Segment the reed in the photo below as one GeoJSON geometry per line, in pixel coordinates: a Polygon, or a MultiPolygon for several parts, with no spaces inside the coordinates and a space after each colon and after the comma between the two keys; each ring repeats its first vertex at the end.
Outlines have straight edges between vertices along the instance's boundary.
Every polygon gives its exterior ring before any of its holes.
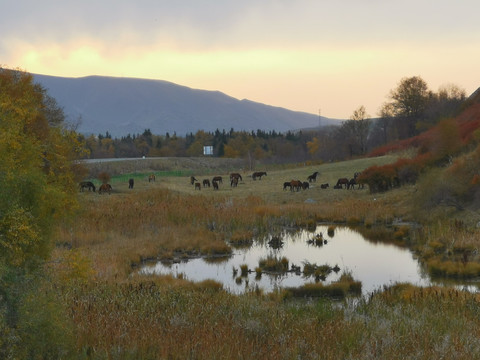
{"type": "MultiPolygon", "coordinates": [[[[321,283],[265,294],[254,289],[238,296],[226,292],[214,280],[194,284],[180,276],[140,276],[131,266],[146,259],[185,257],[230,252],[225,239],[240,238],[284,227],[320,220],[345,222],[352,217],[369,224],[373,232],[381,228],[375,225],[390,224],[395,217],[409,218],[408,201],[413,195],[413,186],[373,196],[366,191],[321,191],[316,187],[300,193],[283,192],[281,185],[285,177],[300,178],[313,172],[311,167],[297,166],[274,173],[252,185],[240,184],[236,190],[225,186],[217,192],[203,190],[196,193],[185,177],[165,178],[154,184],[140,183],[132,193],[120,182],[114,195],[101,197],[96,194],[81,194],[81,208],[74,222],[61,224],[54,239],[59,244],[49,265],[52,275],[52,290],[67,309],[65,317],[72,323],[75,345],[79,359],[133,358],[150,359],[166,358],[227,359],[239,358],[284,359],[332,359],[425,358],[469,359],[480,352],[480,295],[457,290],[436,287],[424,288],[401,284],[380,290],[366,298],[358,297],[353,302],[348,296],[361,293],[361,285],[348,273],[343,274],[338,282],[326,285],[321,283]],[[341,300],[330,301],[330,296],[341,300]]],[[[419,257],[438,263],[442,273],[453,273],[464,268],[474,274],[478,260],[474,250],[478,243],[478,230],[467,229],[445,221],[409,233],[408,237],[419,257]],[[456,271],[447,270],[445,264],[456,267],[456,271]]],[[[330,182],[355,168],[361,169],[373,160],[361,160],[347,163],[321,165],[325,182],[330,182]]],[[[0,311],[0,356],[6,338],[1,331],[5,316],[0,311]]],[[[276,259],[274,267],[288,268],[288,260],[276,259]]],[[[232,274],[239,283],[245,282],[235,269],[232,274]]],[[[33,298],[25,310],[36,304],[33,298]]]]}

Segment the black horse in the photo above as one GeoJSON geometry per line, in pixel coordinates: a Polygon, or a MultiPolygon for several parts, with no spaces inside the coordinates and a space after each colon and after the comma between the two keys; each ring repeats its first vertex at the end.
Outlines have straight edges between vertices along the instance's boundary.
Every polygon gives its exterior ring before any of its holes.
{"type": "Polygon", "coordinates": [[[311,176],[310,174],[307,178],[308,182],[316,182],[316,179],[319,173],[317,170],[316,172],[314,172],[311,176]]]}
{"type": "Polygon", "coordinates": [[[132,178],[131,177],[128,181],[129,185],[129,189],[133,189],[134,185],[134,179],[132,178]]]}
{"type": "Polygon", "coordinates": [[[96,188],[95,186],[92,182],[88,181],[83,181],[79,183],[79,187],[81,192],[85,191],[83,190],[85,189],[89,189],[87,190],[95,192],[96,188]]]}

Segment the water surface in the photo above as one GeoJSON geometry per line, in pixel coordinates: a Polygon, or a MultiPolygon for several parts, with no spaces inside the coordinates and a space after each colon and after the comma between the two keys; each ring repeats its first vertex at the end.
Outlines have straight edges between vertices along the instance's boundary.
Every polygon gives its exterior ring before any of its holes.
{"type": "Polygon", "coordinates": [[[362,292],[366,294],[383,287],[398,282],[407,282],[415,285],[426,286],[431,284],[429,278],[423,273],[420,265],[408,249],[385,243],[374,243],[367,240],[357,231],[344,227],[337,227],[332,238],[327,233],[327,226],[317,226],[314,232],[301,230],[292,234],[286,233],[282,235],[283,246],[278,249],[274,249],[268,245],[268,239],[263,241],[255,241],[251,247],[246,249],[234,249],[232,256],[220,261],[213,261],[200,258],[178,263],[167,265],[160,262],[143,266],[140,272],[151,274],[171,274],[178,277],[181,273],[184,278],[193,281],[202,281],[208,279],[212,279],[222,283],[225,289],[233,293],[241,293],[248,289],[253,289],[257,286],[267,293],[279,287],[294,287],[316,281],[311,277],[307,277],[290,272],[280,275],[274,275],[262,274],[260,279],[256,278],[255,268],[259,266],[259,260],[268,256],[285,257],[289,260],[289,266],[293,264],[303,269],[305,262],[318,265],[338,265],[340,269],[339,273],[332,272],[322,283],[327,284],[338,280],[343,272],[350,272],[356,281],[362,281],[362,292]],[[320,232],[327,243],[322,246],[316,246],[308,242],[320,232]],[[239,269],[242,264],[246,264],[253,271],[239,281],[240,273],[239,269]],[[233,268],[238,269],[237,275],[233,274],[233,268]]]}

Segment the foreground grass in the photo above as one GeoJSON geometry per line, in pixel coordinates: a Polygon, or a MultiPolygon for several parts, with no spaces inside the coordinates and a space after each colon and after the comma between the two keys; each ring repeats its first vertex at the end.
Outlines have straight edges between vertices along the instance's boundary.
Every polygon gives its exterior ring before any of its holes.
{"type": "MultiPolygon", "coordinates": [[[[279,291],[268,295],[256,290],[239,297],[226,293],[217,282],[209,281],[197,284],[170,277],[147,277],[135,275],[133,266],[148,258],[177,258],[230,253],[230,243],[249,243],[249,239],[288,226],[310,226],[322,221],[362,225],[374,239],[374,224],[392,224],[394,219],[411,220],[410,200],[415,193],[415,187],[407,187],[384,194],[371,194],[366,190],[322,190],[318,185],[325,182],[333,183],[339,177],[347,177],[367,165],[368,159],[343,163],[268,170],[268,176],[254,182],[247,174],[236,189],[224,182],[218,191],[207,188],[195,190],[189,182],[189,176],[164,177],[154,183],[138,180],[133,191],[122,181],[115,182],[113,195],[81,194],[82,210],[72,222],[63,224],[58,230],[56,238],[58,246],[51,266],[55,287],[69,310],[69,319],[73,324],[76,348],[80,358],[105,359],[109,358],[154,359],[254,359],[390,359],[401,358],[424,359],[472,359],[480,356],[479,331],[480,327],[479,300],[477,295],[446,288],[419,289],[408,285],[397,285],[364,299],[333,302],[322,297],[314,300],[293,298],[290,291],[279,291]],[[283,191],[282,183],[294,179],[303,179],[318,169],[320,177],[309,190],[298,192],[283,191]]],[[[456,265],[465,256],[460,252],[478,245],[475,231],[440,224],[423,228],[421,235],[399,227],[393,240],[405,246],[413,246],[425,261],[442,258],[447,254],[456,265]],[[454,243],[447,241],[453,237],[457,239],[454,243]]],[[[331,291],[318,287],[303,289],[305,296],[331,291]]],[[[229,175],[210,171],[196,175],[199,180],[212,175],[229,175]]],[[[466,262],[475,261],[473,249],[466,262]]]]}

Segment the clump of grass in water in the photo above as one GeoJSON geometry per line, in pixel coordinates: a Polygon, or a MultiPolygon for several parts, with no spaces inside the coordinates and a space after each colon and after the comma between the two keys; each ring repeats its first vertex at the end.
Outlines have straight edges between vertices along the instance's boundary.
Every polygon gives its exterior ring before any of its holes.
{"type": "Polygon", "coordinates": [[[241,276],[243,277],[247,276],[249,271],[248,266],[247,264],[242,264],[241,266],[240,264],[240,268],[241,276]]]}
{"type": "Polygon", "coordinates": [[[259,261],[259,268],[267,271],[284,272],[288,271],[289,265],[289,261],[286,257],[278,258],[273,256],[269,256],[266,258],[261,258],[259,261]]]}
{"type": "Polygon", "coordinates": [[[321,283],[311,283],[295,288],[288,288],[287,290],[293,297],[321,297],[344,298],[349,294],[357,295],[361,295],[361,282],[355,281],[350,273],[343,273],[339,280],[328,285],[325,285],[321,283]]]}

